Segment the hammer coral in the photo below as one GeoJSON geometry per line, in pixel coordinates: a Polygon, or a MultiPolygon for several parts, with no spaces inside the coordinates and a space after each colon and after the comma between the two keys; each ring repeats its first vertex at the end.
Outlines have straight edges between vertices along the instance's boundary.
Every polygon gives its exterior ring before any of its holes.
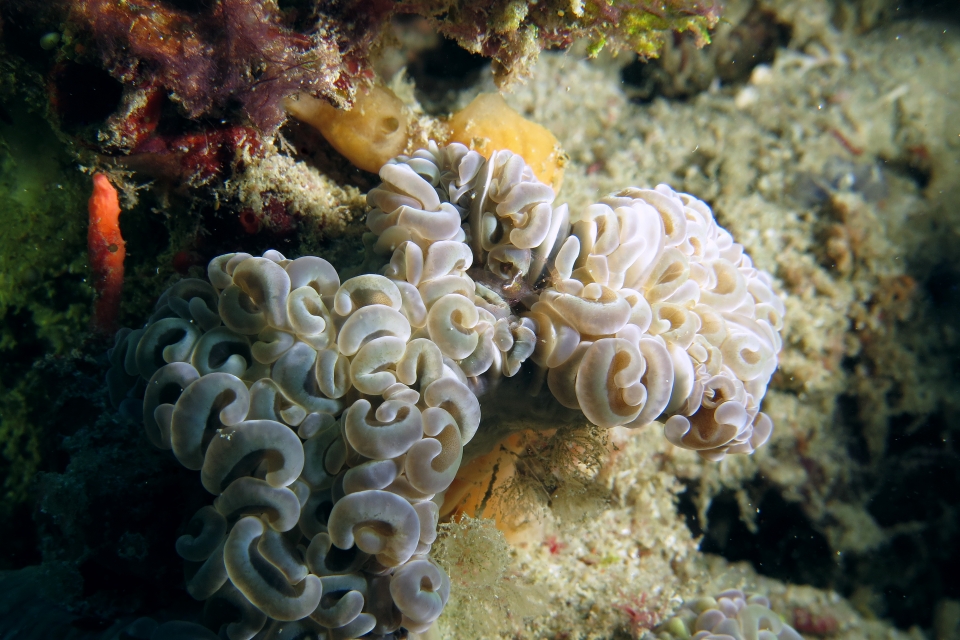
{"type": "Polygon", "coordinates": [[[504,377],[527,386],[526,412],[550,406],[567,419],[639,427],[664,419],[667,439],[714,461],[729,453],[750,453],[767,439],[772,425],[758,407],[776,363],[783,306],[771,289],[769,276],[757,270],[702,202],[664,187],[623,190],[572,216],[518,154],[499,150],[488,159],[462,145],[430,146],[381,167],[382,184],[369,192],[369,247],[385,264],[381,271],[341,281],[333,265],[318,257],[287,258],[273,250],[258,258],[241,252],[217,257],[208,265],[208,280],[183,280],[163,295],[145,328],[118,332],[108,376],[114,401],[142,415],[148,439],[200,473],[202,484],[217,500],[197,513],[188,534],[176,546],[190,568],[187,589],[196,598],[227,603],[235,616],[212,625],[233,640],[251,638],[271,620],[298,621],[300,630],[331,630],[333,638],[427,630],[440,614],[449,596],[449,578],[427,555],[436,537],[439,507],[464,458],[466,445],[489,450],[496,431],[482,421],[482,403],[497,397],[504,377]]]}
{"type": "Polygon", "coordinates": [[[738,589],[730,589],[722,592],[715,597],[707,597],[685,602],[675,615],[657,628],[658,637],[664,640],[693,638],[697,640],[802,640],[802,636],[770,609],[769,599],[759,594],[746,594],[738,589]]]}

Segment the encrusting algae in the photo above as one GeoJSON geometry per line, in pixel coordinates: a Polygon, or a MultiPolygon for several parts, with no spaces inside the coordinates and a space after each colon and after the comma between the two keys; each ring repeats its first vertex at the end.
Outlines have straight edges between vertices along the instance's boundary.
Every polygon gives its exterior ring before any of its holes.
{"type": "MultiPolygon", "coordinates": [[[[0,121],[0,208],[3,212],[0,236],[0,356],[5,364],[0,380],[0,492],[0,519],[16,529],[18,518],[28,517],[37,472],[50,452],[52,442],[42,429],[43,414],[51,393],[32,366],[39,353],[64,354],[81,344],[90,316],[92,289],[88,282],[85,237],[86,215],[84,200],[89,192],[89,177],[76,173],[68,155],[64,153],[49,127],[40,117],[21,107],[6,113],[12,123],[0,121]],[[22,515],[11,519],[14,509],[22,515]]],[[[0,79],[0,92],[16,93],[0,79]]],[[[16,535],[4,528],[1,535],[8,538],[16,535]]]]}

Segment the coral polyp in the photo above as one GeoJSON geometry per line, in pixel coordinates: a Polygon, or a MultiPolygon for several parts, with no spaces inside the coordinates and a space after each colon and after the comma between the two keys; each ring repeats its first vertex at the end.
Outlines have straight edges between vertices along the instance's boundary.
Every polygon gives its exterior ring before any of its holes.
{"type": "Polygon", "coordinates": [[[118,332],[108,377],[113,399],[125,413],[142,416],[148,439],[200,474],[203,487],[218,498],[196,514],[190,531],[176,547],[190,568],[187,589],[196,599],[234,603],[240,616],[225,631],[230,638],[249,638],[271,619],[336,630],[336,638],[428,629],[445,606],[451,583],[429,556],[446,492],[466,455],[488,452],[505,433],[482,420],[487,403],[498,403],[504,378],[517,378],[506,398],[526,393],[551,429],[559,421],[588,421],[600,427],[641,427],[664,419],[667,440],[713,461],[733,453],[751,453],[765,442],[773,425],[758,409],[776,362],[783,309],[767,275],[753,268],[742,248],[714,220],[706,204],[665,187],[623,190],[572,216],[518,155],[500,150],[488,159],[462,145],[431,146],[382,166],[382,184],[369,192],[368,245],[381,271],[342,280],[332,264],[317,256],[288,259],[273,249],[259,257],[233,252],[210,261],[207,281],[188,278],[165,292],[145,328],[118,332]],[[525,295],[504,299],[493,282],[507,290],[525,282],[525,295]]]}
{"type": "Polygon", "coordinates": [[[770,609],[770,600],[761,594],[746,594],[740,589],[729,589],[713,597],[705,597],[686,602],[674,616],[658,627],[658,636],[663,640],[670,640],[674,638],[693,638],[697,640],[746,640],[750,639],[765,640],[801,640],[802,636],[770,609]]]}

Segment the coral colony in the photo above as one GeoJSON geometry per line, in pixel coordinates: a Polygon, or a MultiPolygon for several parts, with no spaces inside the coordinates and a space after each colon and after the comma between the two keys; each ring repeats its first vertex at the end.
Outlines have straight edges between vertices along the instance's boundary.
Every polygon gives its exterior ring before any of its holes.
{"type": "Polygon", "coordinates": [[[728,590],[718,594],[715,598],[707,597],[684,603],[678,612],[658,628],[658,636],[664,640],[692,638],[696,640],[801,640],[802,636],[771,610],[769,601],[766,597],[754,594],[749,595],[740,590],[728,590]]]}
{"type": "MultiPolygon", "coordinates": [[[[481,406],[500,389],[522,385],[530,400],[515,409],[549,404],[601,427],[641,427],[659,419],[670,442],[714,461],[734,453],[751,453],[768,439],[773,423],[758,409],[777,362],[784,309],[766,273],[757,270],[703,202],[665,187],[625,189],[572,214],[519,156],[504,150],[486,157],[459,144],[432,145],[409,156],[399,156],[380,168],[382,184],[369,192],[369,248],[383,269],[341,281],[335,268],[318,256],[289,259],[272,250],[257,258],[240,252],[217,257],[208,264],[209,281],[185,279],[164,292],[145,328],[118,332],[108,376],[112,398],[125,412],[141,415],[149,440],[195,471],[215,501],[197,513],[176,548],[187,564],[189,594],[207,602],[207,624],[233,640],[251,638],[263,629],[330,631],[329,637],[348,638],[428,629],[444,609],[451,583],[430,556],[445,491],[457,475],[468,442],[494,428],[482,421],[481,406]]],[[[698,627],[725,638],[733,624],[761,622],[775,634],[783,626],[755,601],[723,593],[698,627]]],[[[744,628],[742,638],[769,637],[744,628]]]]}

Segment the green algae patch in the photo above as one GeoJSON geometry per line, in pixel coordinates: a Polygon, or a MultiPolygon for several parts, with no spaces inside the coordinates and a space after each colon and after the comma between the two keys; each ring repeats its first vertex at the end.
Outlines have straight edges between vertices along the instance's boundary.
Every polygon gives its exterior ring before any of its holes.
{"type": "Polygon", "coordinates": [[[28,375],[35,361],[44,353],[64,353],[76,345],[86,332],[92,294],[86,279],[86,177],[75,169],[63,146],[43,119],[19,104],[5,104],[4,118],[0,125],[0,332],[0,356],[6,365],[0,373],[0,441],[2,497],[0,516],[24,500],[41,460],[41,436],[29,415],[38,390],[31,388],[34,378],[28,375]]]}
{"type": "Polygon", "coordinates": [[[2,500],[0,498],[0,515],[4,518],[8,517],[13,508],[25,500],[30,483],[35,475],[41,460],[41,444],[37,432],[30,420],[25,385],[19,384],[12,389],[0,388],[0,443],[0,453],[5,463],[2,500]]]}
{"type": "Polygon", "coordinates": [[[646,5],[607,0],[597,0],[584,3],[581,9],[582,20],[592,27],[587,53],[594,58],[608,43],[634,52],[645,59],[658,57],[668,37],[675,33],[692,33],[698,48],[710,43],[710,31],[718,22],[720,10],[718,4],[680,0],[646,5]]]}
{"type": "Polygon", "coordinates": [[[59,352],[76,343],[77,335],[86,328],[92,291],[86,282],[86,178],[72,167],[59,142],[44,121],[19,109],[11,114],[12,124],[0,124],[0,209],[4,213],[0,230],[0,322],[0,352],[8,351],[32,342],[44,342],[44,347],[59,352]],[[18,316],[18,323],[9,321],[18,316]]]}
{"type": "Polygon", "coordinates": [[[526,619],[545,613],[546,608],[543,597],[511,569],[513,551],[493,519],[475,518],[464,516],[455,521],[439,524],[438,536],[431,555],[444,569],[451,579],[451,598],[437,623],[446,638],[482,638],[494,636],[507,629],[520,634],[526,619]]]}

